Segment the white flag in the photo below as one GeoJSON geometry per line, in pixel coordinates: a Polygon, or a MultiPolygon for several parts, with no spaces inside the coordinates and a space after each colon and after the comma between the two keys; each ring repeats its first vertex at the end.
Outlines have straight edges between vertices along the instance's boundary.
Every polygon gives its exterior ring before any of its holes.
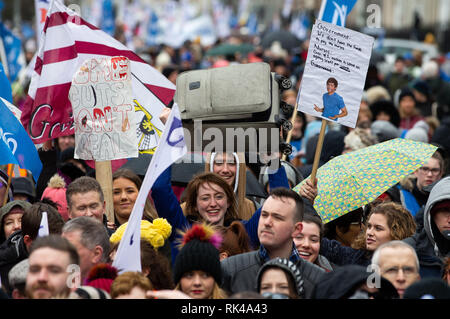
{"type": "Polygon", "coordinates": [[[48,223],[47,212],[42,212],[42,217],[39,229],[38,236],[38,237],[42,237],[50,235],[49,234],[49,228],[48,223]]]}
{"type": "Polygon", "coordinates": [[[121,273],[128,271],[142,271],[141,267],[140,248],[140,229],[143,211],[148,194],[159,175],[175,162],[185,155],[187,151],[186,145],[184,139],[183,129],[178,106],[175,102],[173,106],[157,148],[152,158],[146,173],[141,187],[123,236],[120,242],[113,264],[121,273]]]}

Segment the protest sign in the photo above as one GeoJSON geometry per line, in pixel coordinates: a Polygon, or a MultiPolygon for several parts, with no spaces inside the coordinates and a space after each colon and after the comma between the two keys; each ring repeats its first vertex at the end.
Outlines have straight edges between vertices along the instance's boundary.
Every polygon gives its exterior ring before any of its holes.
{"type": "Polygon", "coordinates": [[[129,58],[122,57],[111,57],[93,58],[85,61],[74,76],[69,93],[75,125],[75,158],[86,160],[106,161],[138,156],[136,126],[132,96],[130,65],[129,58]]]}
{"type": "Polygon", "coordinates": [[[297,102],[299,110],[305,113],[354,128],[356,124],[367,71],[374,41],[373,37],[342,27],[325,22],[317,20],[312,30],[306,64],[302,79],[301,87],[297,102]]]}

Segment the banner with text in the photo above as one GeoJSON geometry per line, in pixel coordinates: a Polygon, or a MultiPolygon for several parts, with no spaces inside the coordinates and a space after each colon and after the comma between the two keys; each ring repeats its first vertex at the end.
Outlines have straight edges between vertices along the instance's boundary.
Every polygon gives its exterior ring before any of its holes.
{"type": "Polygon", "coordinates": [[[325,22],[317,20],[312,29],[308,54],[299,94],[297,98],[298,110],[308,114],[354,128],[356,124],[367,71],[374,41],[373,37],[342,27],[325,22]]]}
{"type": "Polygon", "coordinates": [[[75,158],[86,160],[104,161],[138,156],[137,140],[131,82],[130,61],[125,57],[120,56],[108,58],[94,58],[86,60],[74,76],[69,93],[75,124],[75,158]]]}

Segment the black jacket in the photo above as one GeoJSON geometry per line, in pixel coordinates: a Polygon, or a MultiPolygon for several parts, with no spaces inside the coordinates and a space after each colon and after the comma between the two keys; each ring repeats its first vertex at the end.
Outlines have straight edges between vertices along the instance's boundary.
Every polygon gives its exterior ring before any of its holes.
{"type": "MultiPolygon", "coordinates": [[[[259,254],[259,251],[253,251],[248,253],[240,254],[229,257],[221,261],[223,280],[221,287],[231,295],[238,292],[247,291],[253,291],[257,292],[257,275],[260,268],[264,263],[259,254]]],[[[325,273],[325,270],[320,267],[300,258],[297,265],[302,275],[304,282],[303,284],[304,288],[305,298],[310,299],[315,285],[325,273]]]]}

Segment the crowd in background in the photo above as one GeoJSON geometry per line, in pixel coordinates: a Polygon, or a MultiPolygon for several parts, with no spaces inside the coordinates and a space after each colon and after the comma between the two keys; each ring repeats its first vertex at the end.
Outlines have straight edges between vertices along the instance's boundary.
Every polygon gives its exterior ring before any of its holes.
{"type": "MultiPolygon", "coordinates": [[[[117,169],[112,176],[114,220],[106,220],[104,194],[95,178],[95,170],[82,160],[74,158],[75,136],[58,137],[50,147],[38,148],[44,168],[36,184],[27,170],[15,169],[10,189],[6,192],[11,166],[4,167],[0,173],[2,205],[0,215],[0,271],[4,298],[262,298],[350,299],[441,298],[450,298],[450,181],[449,177],[450,139],[450,58],[448,53],[423,62],[420,51],[398,56],[389,73],[381,74],[375,61],[369,65],[356,127],[352,129],[334,123],[328,125],[319,166],[336,156],[397,138],[404,138],[436,145],[438,150],[423,166],[380,196],[376,201],[325,224],[312,205],[318,189],[310,182],[298,194],[291,189],[311,173],[321,120],[301,112],[297,113],[290,140],[293,151],[275,172],[246,166],[238,154],[210,154],[204,171],[192,177],[179,193],[171,181],[171,167],[159,177],[148,197],[141,226],[141,272],[120,272],[111,265],[144,177],[128,169],[117,169]],[[256,178],[266,193],[261,202],[238,191],[245,183],[236,167],[242,167],[256,178]],[[68,288],[66,268],[74,264],[80,266],[80,282],[68,288]],[[368,265],[376,265],[381,278],[379,286],[368,285],[368,265]],[[43,212],[47,212],[50,236],[37,236],[43,212]]],[[[234,64],[260,62],[268,63],[272,71],[290,79],[294,87],[282,93],[281,99],[292,105],[296,103],[308,50],[308,39],[293,49],[283,48],[278,40],[263,48],[260,37],[235,33],[208,46],[202,45],[200,39],[188,40],[179,49],[165,45],[141,46],[136,52],[175,84],[178,74],[191,70],[224,67],[234,64]],[[209,50],[226,42],[239,46],[249,42],[253,48],[248,52],[232,52],[222,55],[208,55],[209,50]]],[[[13,83],[14,104],[21,108],[26,97],[29,79],[13,83]]],[[[24,45],[27,62],[32,60],[36,47],[31,39],[24,45]]],[[[114,36],[126,44],[125,31],[118,24],[114,36]]]]}

